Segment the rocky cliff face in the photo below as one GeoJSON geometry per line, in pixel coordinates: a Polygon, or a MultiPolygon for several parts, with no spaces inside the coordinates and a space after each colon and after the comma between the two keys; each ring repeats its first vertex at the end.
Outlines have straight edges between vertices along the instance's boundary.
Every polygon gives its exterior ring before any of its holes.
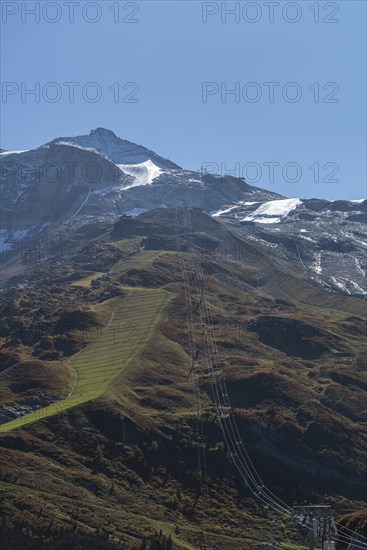
{"type": "Polygon", "coordinates": [[[364,298],[367,294],[366,289],[366,245],[367,239],[366,212],[367,200],[349,201],[330,201],[314,199],[307,200],[291,199],[233,205],[214,214],[217,218],[240,227],[239,232],[247,237],[254,243],[265,248],[276,259],[283,261],[300,270],[310,279],[328,289],[364,298]]]}

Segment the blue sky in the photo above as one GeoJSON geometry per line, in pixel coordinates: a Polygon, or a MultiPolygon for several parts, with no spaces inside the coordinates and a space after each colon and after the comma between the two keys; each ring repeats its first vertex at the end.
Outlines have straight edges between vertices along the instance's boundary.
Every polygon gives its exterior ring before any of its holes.
{"type": "Polygon", "coordinates": [[[39,20],[19,7],[36,8],[37,2],[2,2],[2,48],[1,147],[10,150],[31,149],[56,137],[83,134],[99,126],[111,129],[119,136],[146,146],[186,168],[197,169],[211,162],[218,173],[245,174],[250,183],[293,197],[356,198],[366,197],[366,121],[365,92],[366,3],[362,1],[332,2],[273,2],[274,16],[270,23],[270,6],[265,2],[146,1],[142,2],[73,2],[74,19],[71,23],[71,6],[61,0],[40,3],[39,20]],[[74,102],[70,102],[70,86],[64,82],[76,82],[74,102]],[[39,85],[39,97],[24,94],[26,90],[39,85]],[[273,87],[274,101],[268,101],[273,87]],[[96,93],[102,96],[93,102],[96,93]]]}

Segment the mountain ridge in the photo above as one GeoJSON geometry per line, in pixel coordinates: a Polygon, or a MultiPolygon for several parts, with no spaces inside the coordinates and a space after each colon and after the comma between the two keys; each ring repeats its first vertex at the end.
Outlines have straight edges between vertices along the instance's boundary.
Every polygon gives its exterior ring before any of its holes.
{"type": "Polygon", "coordinates": [[[310,279],[330,290],[361,297],[367,297],[365,277],[367,268],[365,257],[365,243],[367,239],[366,214],[367,201],[363,199],[348,201],[337,200],[288,198],[273,192],[251,186],[242,178],[204,173],[184,169],[143,146],[117,137],[113,131],[99,127],[85,135],[57,138],[31,151],[1,152],[1,212],[0,243],[5,262],[18,251],[33,244],[84,238],[104,232],[107,224],[111,226],[122,216],[130,215],[135,216],[157,208],[168,208],[184,203],[201,209],[215,218],[233,225],[250,240],[260,246],[272,247],[278,255],[308,274],[310,279]]]}

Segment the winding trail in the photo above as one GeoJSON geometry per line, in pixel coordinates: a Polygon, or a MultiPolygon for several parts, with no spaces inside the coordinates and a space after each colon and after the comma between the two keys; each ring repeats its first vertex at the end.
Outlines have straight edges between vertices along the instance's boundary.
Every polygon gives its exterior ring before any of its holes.
{"type": "Polygon", "coordinates": [[[77,385],[78,381],[78,373],[77,369],[74,368],[74,371],[75,379],[73,387],[68,395],[67,395],[66,399],[70,398],[73,394],[77,385]]]}

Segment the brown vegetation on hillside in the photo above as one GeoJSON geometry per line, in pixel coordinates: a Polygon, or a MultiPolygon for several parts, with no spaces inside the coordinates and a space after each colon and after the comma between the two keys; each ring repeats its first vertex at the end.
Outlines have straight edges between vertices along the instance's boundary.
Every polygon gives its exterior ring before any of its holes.
{"type": "MultiPolygon", "coordinates": [[[[64,360],[87,344],[108,321],[106,302],[111,298],[124,298],[131,287],[164,288],[174,294],[149,343],[99,399],[1,436],[1,499],[5,511],[3,529],[4,549],[92,548],[168,548],[197,549],[210,536],[215,548],[233,550],[250,548],[251,542],[268,540],[270,523],[272,540],[292,541],[301,548],[303,543],[292,523],[279,521],[248,492],[237,475],[224,444],[206,370],[199,316],[195,313],[200,297],[191,280],[196,344],[198,351],[195,372],[191,372],[187,327],[187,311],[179,256],[171,249],[173,231],[168,212],[146,214],[134,223],[127,221],[116,226],[112,239],[148,236],[152,222],[157,239],[157,258],[144,263],[114,264],[108,272],[110,278],[96,286],[70,285],[85,274],[78,269],[72,278],[73,264],[66,266],[67,277],[44,289],[38,282],[36,269],[33,283],[21,289],[7,289],[2,312],[4,323],[0,352],[3,365],[0,380],[2,403],[21,408],[28,399],[63,399],[73,380],[64,360]],[[198,424],[191,385],[199,379],[203,413],[198,424]],[[203,464],[198,464],[198,447],[205,449],[207,482],[203,483],[203,464]]],[[[317,288],[319,303],[303,304],[305,283],[291,274],[287,296],[278,293],[280,277],[260,254],[252,264],[201,254],[218,349],[218,360],[223,366],[232,405],[245,444],[265,483],[291,506],[306,501],[330,503],[337,513],[363,509],[366,484],[365,330],[359,301],[338,296],[337,308],[331,310],[329,293],[317,288]]],[[[195,212],[196,246],[205,239],[238,239],[212,219],[195,212]]]]}

